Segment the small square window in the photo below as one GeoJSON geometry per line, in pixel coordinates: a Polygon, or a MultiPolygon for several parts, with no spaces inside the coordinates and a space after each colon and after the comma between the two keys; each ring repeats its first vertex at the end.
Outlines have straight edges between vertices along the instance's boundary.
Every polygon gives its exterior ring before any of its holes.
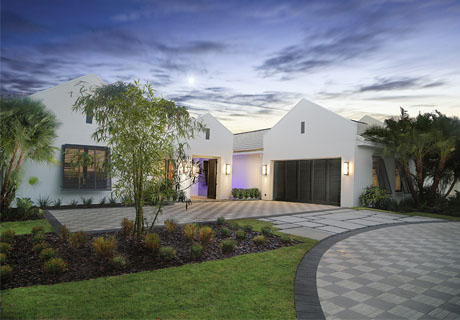
{"type": "Polygon", "coordinates": [[[210,139],[210,130],[211,129],[207,128],[205,130],[205,139],[208,140],[210,139]]]}
{"type": "Polygon", "coordinates": [[[93,117],[89,115],[87,115],[86,118],[86,123],[88,124],[92,124],[93,117]]]}
{"type": "Polygon", "coordinates": [[[301,134],[304,134],[305,132],[305,121],[302,121],[301,124],[301,134]]]}

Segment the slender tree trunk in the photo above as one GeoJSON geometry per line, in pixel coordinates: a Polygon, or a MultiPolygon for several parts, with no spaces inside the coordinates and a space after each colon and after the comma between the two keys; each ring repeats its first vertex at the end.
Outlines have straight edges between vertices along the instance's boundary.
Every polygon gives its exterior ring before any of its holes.
{"type": "Polygon", "coordinates": [[[419,191],[419,192],[420,197],[423,193],[423,187],[424,182],[423,175],[423,157],[419,156],[418,158],[417,156],[415,163],[416,167],[417,183],[419,191]]]}
{"type": "Polygon", "coordinates": [[[416,205],[417,207],[419,202],[419,201],[417,193],[414,187],[413,179],[412,179],[409,168],[408,161],[404,161],[403,164],[404,173],[408,186],[409,190],[414,201],[416,205]]]}
{"type": "Polygon", "coordinates": [[[6,176],[5,176],[2,187],[0,193],[0,209],[2,212],[8,208],[10,203],[8,198],[10,198],[8,195],[9,184],[13,170],[18,150],[19,150],[19,146],[16,144],[13,150],[6,176]]]}
{"type": "Polygon", "coordinates": [[[448,190],[442,197],[444,199],[446,199],[450,193],[451,193],[456,184],[458,183],[459,177],[454,175],[454,177],[453,181],[448,190]]]}
{"type": "Polygon", "coordinates": [[[439,185],[441,175],[444,169],[446,161],[445,157],[443,157],[441,156],[433,178],[433,183],[430,190],[429,195],[429,197],[430,201],[434,200],[434,197],[436,193],[437,189],[439,185]]]}

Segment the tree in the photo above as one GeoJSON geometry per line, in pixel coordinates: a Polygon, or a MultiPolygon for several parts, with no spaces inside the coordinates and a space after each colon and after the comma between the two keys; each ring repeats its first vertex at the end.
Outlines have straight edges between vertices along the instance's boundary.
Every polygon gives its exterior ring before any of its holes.
{"type": "Polygon", "coordinates": [[[427,204],[432,205],[438,198],[447,196],[448,192],[442,195],[440,185],[455,185],[460,175],[459,165],[460,161],[460,120],[455,117],[448,117],[437,111],[430,113],[420,114],[414,118],[410,118],[406,111],[401,108],[401,114],[399,118],[385,120],[385,127],[373,126],[362,135],[372,141],[384,144],[385,148],[385,153],[394,156],[402,168],[405,177],[408,183],[409,190],[416,205],[427,204]],[[414,163],[415,173],[410,172],[410,163],[414,163]]]}
{"type": "Polygon", "coordinates": [[[117,197],[130,199],[135,203],[136,217],[134,231],[138,236],[145,230],[143,208],[147,194],[158,208],[157,215],[161,212],[161,205],[174,194],[180,193],[181,177],[195,179],[191,170],[186,170],[190,159],[186,159],[185,150],[187,144],[183,142],[193,137],[196,131],[202,129],[201,125],[193,118],[189,114],[185,107],[176,106],[174,102],[155,96],[154,91],[149,84],[142,85],[136,80],[133,85],[121,82],[90,89],[82,89],[81,94],[74,106],[74,110],[79,111],[92,116],[98,126],[93,135],[94,139],[99,142],[104,141],[111,150],[110,169],[112,176],[117,179],[112,188],[117,197]]]}
{"type": "Polygon", "coordinates": [[[42,162],[56,162],[53,157],[57,148],[52,145],[59,124],[51,111],[46,110],[45,106],[39,101],[35,101],[28,98],[10,98],[1,98],[0,103],[0,116],[1,150],[0,157],[1,175],[0,210],[3,214],[10,206],[15,197],[16,192],[20,181],[20,175],[21,167],[26,159],[42,162]]]}

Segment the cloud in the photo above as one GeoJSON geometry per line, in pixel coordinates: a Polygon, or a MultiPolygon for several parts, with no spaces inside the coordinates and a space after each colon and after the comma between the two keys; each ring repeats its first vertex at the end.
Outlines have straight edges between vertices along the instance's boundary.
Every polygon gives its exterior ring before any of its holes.
{"type": "Polygon", "coordinates": [[[2,38],[10,33],[32,33],[45,31],[47,29],[42,25],[34,22],[25,18],[18,14],[11,11],[5,10],[1,10],[1,28],[2,38]]]}
{"type": "Polygon", "coordinates": [[[406,78],[404,79],[381,79],[374,83],[360,88],[358,92],[379,91],[388,91],[397,90],[414,89],[429,88],[442,86],[446,83],[443,81],[426,82],[423,78],[406,78]]]}

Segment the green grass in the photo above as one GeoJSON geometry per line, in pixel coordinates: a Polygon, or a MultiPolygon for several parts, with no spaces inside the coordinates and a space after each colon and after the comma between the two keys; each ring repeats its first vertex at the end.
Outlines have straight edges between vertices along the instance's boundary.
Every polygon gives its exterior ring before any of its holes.
{"type": "MultiPolygon", "coordinates": [[[[295,319],[293,284],[297,266],[304,254],[316,244],[316,240],[301,238],[306,242],[294,246],[261,253],[244,255],[222,260],[193,264],[172,268],[63,284],[12,289],[2,293],[2,318],[93,318],[206,319],[295,319]]],[[[242,225],[251,224],[255,229],[270,225],[264,222],[248,219],[236,221],[242,225]]]]}
{"type": "Polygon", "coordinates": [[[11,222],[4,222],[0,223],[0,233],[6,230],[11,229],[15,231],[16,235],[19,235],[31,233],[32,228],[36,226],[41,226],[43,227],[45,232],[51,232],[52,230],[51,226],[46,219],[41,219],[39,220],[31,220],[11,222]]]}
{"type": "Polygon", "coordinates": [[[460,221],[460,217],[456,217],[447,215],[435,214],[435,213],[415,212],[396,212],[371,208],[363,207],[355,207],[351,209],[362,210],[370,210],[380,212],[392,213],[397,214],[412,216],[421,216],[433,218],[443,219],[453,221],[460,221]]]}

